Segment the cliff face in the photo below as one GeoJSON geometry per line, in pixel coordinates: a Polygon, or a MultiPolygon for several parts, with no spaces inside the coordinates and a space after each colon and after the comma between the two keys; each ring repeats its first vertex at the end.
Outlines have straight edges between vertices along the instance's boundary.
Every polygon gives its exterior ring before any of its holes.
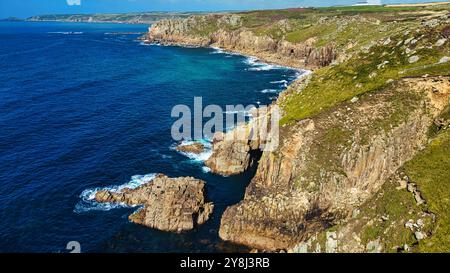
{"type": "Polygon", "coordinates": [[[247,189],[244,201],[227,209],[222,218],[220,233],[221,238],[267,250],[287,249],[308,238],[310,234],[326,228],[350,215],[353,209],[363,203],[376,192],[395,171],[428,143],[427,132],[437,114],[444,109],[442,104],[448,104],[450,94],[448,78],[438,79],[406,79],[394,84],[382,92],[363,96],[353,103],[349,102],[315,117],[301,121],[282,130],[280,147],[276,152],[264,153],[261,157],[256,175],[247,189]]]}
{"type": "MultiPolygon", "coordinates": [[[[219,234],[221,238],[260,249],[273,251],[281,250],[301,251],[308,248],[322,232],[351,218],[357,208],[370,202],[405,163],[427,146],[430,140],[429,131],[436,123],[442,128],[449,126],[440,115],[449,105],[449,19],[447,11],[424,13],[389,13],[352,16],[320,15],[293,11],[281,12],[277,16],[269,12],[202,16],[181,20],[166,20],[154,25],[146,36],[146,41],[170,45],[201,46],[216,46],[229,50],[258,57],[266,61],[285,65],[314,69],[313,75],[297,81],[281,94],[276,103],[283,111],[279,139],[280,146],[274,151],[260,152],[260,140],[246,141],[232,141],[216,140],[213,145],[213,155],[206,163],[215,173],[226,175],[241,173],[258,162],[257,172],[247,189],[244,199],[238,204],[227,208],[222,217],[219,234]]],[[[377,243],[348,245],[338,249],[333,246],[337,239],[350,241],[350,237],[363,237],[357,227],[362,225],[353,223],[337,233],[330,233],[328,249],[344,251],[367,251],[378,248],[377,243]]],[[[225,135],[232,135],[241,130],[248,133],[255,119],[248,124],[240,126],[225,135]]],[[[389,205],[390,199],[383,199],[383,205],[389,205]]]]}
{"type": "Polygon", "coordinates": [[[241,27],[242,23],[242,17],[238,15],[210,15],[201,17],[192,17],[186,20],[163,20],[152,26],[144,39],[147,43],[157,43],[167,45],[202,46],[202,47],[209,46],[219,47],[224,49],[258,57],[265,61],[278,64],[295,67],[310,68],[314,68],[328,65],[338,56],[332,43],[319,48],[314,47],[314,38],[301,43],[294,44],[283,39],[277,39],[267,36],[257,36],[253,32],[241,27]]]}

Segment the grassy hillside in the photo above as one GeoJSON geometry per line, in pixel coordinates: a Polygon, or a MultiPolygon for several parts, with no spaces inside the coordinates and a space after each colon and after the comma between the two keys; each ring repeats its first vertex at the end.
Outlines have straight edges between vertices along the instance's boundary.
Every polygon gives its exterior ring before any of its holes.
{"type": "Polygon", "coordinates": [[[424,252],[450,252],[450,183],[450,131],[448,130],[438,135],[426,149],[412,160],[406,164],[405,168],[406,172],[413,181],[417,183],[419,189],[427,201],[428,206],[427,209],[436,215],[436,221],[432,229],[433,236],[427,238],[420,242],[419,247],[419,251],[424,252]]]}
{"type": "Polygon", "coordinates": [[[450,74],[450,63],[445,57],[450,56],[450,43],[446,42],[442,45],[438,45],[448,39],[450,26],[429,27],[425,26],[403,30],[399,28],[394,31],[383,40],[360,52],[346,61],[337,65],[327,67],[316,70],[310,82],[304,90],[290,96],[286,102],[282,105],[287,114],[283,117],[282,124],[306,118],[332,106],[362,94],[382,89],[391,82],[406,77],[428,75],[432,76],[446,75],[450,74]]]}

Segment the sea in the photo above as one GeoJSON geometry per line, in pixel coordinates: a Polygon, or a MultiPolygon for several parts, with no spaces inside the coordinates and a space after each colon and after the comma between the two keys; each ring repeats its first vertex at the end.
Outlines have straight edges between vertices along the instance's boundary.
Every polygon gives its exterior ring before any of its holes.
{"type": "MultiPolygon", "coordinates": [[[[148,29],[148,25],[93,23],[29,22],[0,22],[0,252],[70,252],[74,244],[83,252],[133,252],[232,252],[249,251],[245,247],[222,241],[218,235],[221,215],[227,207],[237,203],[243,199],[245,189],[254,174],[255,168],[240,175],[224,177],[210,173],[203,163],[211,154],[208,150],[199,155],[178,153],[174,148],[179,143],[171,138],[171,127],[176,118],[171,117],[171,109],[178,104],[193,107],[195,97],[202,97],[203,105],[267,105],[274,101],[279,93],[305,72],[289,68],[266,64],[253,57],[243,56],[213,48],[188,48],[144,44],[138,38],[148,29]],[[207,200],[215,203],[215,210],[209,221],[191,231],[178,234],[159,231],[129,222],[128,216],[139,208],[110,204],[97,204],[92,197],[98,189],[134,188],[151,181],[156,173],[163,173],[171,177],[190,176],[206,181],[207,200]]],[[[206,147],[210,146],[209,139],[199,139],[206,147]]]]}

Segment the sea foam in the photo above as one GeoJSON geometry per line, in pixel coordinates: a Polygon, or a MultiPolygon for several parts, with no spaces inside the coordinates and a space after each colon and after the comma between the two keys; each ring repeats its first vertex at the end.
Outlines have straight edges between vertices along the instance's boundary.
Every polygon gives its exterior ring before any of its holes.
{"type": "Polygon", "coordinates": [[[270,64],[262,62],[257,58],[252,56],[248,56],[244,61],[244,63],[252,67],[247,69],[247,70],[252,71],[267,71],[277,69],[287,69],[287,67],[285,67],[277,65],[270,64]]]}
{"type": "Polygon", "coordinates": [[[54,34],[69,35],[80,35],[84,33],[82,32],[46,32],[49,34],[54,34]]]}
{"type": "Polygon", "coordinates": [[[87,189],[83,191],[80,195],[80,201],[76,204],[74,212],[79,213],[85,212],[93,210],[107,211],[116,208],[131,207],[135,207],[120,203],[100,203],[95,201],[95,196],[98,191],[105,190],[112,192],[119,192],[125,189],[135,189],[152,181],[156,176],[156,174],[152,173],[151,174],[141,175],[135,175],[131,177],[130,181],[124,184],[120,185],[116,185],[104,187],[100,187],[91,189],[87,189]]]}
{"type": "Polygon", "coordinates": [[[277,89],[265,89],[259,92],[264,93],[278,93],[281,91],[277,89]]]}
{"type": "Polygon", "coordinates": [[[212,144],[210,140],[204,139],[200,139],[202,140],[188,141],[183,141],[178,145],[180,146],[184,146],[191,145],[195,143],[200,143],[204,146],[204,150],[203,152],[198,154],[189,152],[185,152],[176,150],[177,144],[171,145],[171,149],[175,150],[179,153],[187,157],[193,161],[194,162],[200,163],[204,162],[209,159],[212,154],[212,144]]]}

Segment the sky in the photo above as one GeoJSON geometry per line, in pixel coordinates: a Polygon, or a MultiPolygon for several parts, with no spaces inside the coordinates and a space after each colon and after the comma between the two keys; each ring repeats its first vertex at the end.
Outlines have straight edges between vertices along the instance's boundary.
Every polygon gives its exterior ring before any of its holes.
{"type": "MultiPolygon", "coordinates": [[[[34,15],[51,14],[99,13],[121,13],[132,12],[155,11],[212,11],[235,10],[263,9],[314,6],[350,5],[362,0],[0,0],[0,18],[13,17],[26,18],[34,15]]],[[[425,2],[428,0],[382,0],[382,3],[410,3],[425,2]]]]}

